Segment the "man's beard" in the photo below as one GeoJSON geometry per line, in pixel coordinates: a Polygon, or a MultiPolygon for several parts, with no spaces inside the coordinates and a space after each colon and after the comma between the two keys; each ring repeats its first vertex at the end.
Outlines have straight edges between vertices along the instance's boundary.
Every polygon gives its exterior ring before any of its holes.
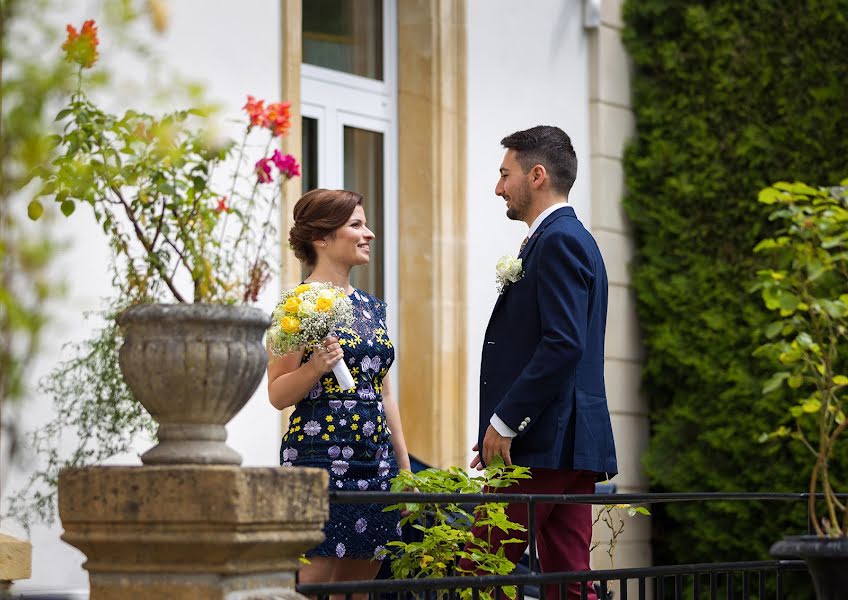
{"type": "Polygon", "coordinates": [[[527,213],[531,202],[529,186],[525,183],[517,193],[516,195],[510,195],[511,202],[506,214],[509,219],[519,221],[523,220],[527,213]]]}

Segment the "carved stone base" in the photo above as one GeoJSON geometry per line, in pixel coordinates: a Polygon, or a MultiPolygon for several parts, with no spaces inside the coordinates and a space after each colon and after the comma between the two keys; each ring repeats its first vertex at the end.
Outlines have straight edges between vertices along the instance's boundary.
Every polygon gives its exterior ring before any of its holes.
{"type": "Polygon", "coordinates": [[[178,465],[134,467],[96,467],[63,471],[59,484],[59,512],[65,531],[61,538],[87,555],[84,567],[90,572],[90,600],[129,600],[154,598],[236,600],[265,600],[300,597],[294,591],[294,576],[300,554],[323,541],[322,528],[328,513],[326,472],[320,469],[244,468],[225,466],[178,465]]]}

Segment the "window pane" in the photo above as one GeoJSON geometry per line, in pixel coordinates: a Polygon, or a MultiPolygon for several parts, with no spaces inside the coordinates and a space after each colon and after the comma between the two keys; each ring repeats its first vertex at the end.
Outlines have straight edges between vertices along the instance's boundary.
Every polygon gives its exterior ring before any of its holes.
{"type": "Polygon", "coordinates": [[[368,229],[372,230],[377,238],[371,243],[370,260],[369,265],[355,267],[351,274],[351,281],[354,286],[364,290],[380,298],[384,298],[384,241],[385,229],[383,221],[384,203],[384,179],[383,134],[346,126],[344,130],[344,188],[362,194],[368,229]]]}
{"type": "Polygon", "coordinates": [[[310,0],[303,3],[303,62],[314,65],[379,80],[383,80],[383,29],[382,0],[310,0]]]}
{"type": "Polygon", "coordinates": [[[317,119],[306,117],[302,117],[302,147],[301,168],[302,194],[318,187],[318,123],[317,119]]]}

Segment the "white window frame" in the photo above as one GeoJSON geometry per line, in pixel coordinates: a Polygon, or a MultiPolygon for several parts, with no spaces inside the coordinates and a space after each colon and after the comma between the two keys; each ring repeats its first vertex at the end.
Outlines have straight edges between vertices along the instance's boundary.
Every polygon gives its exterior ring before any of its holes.
{"type": "Polygon", "coordinates": [[[384,211],[383,218],[384,300],[388,303],[387,324],[396,347],[399,339],[398,304],[399,299],[398,282],[399,277],[398,264],[399,237],[398,222],[398,169],[397,96],[397,0],[383,0],[383,81],[372,79],[304,63],[301,66],[301,108],[303,117],[317,119],[318,187],[340,189],[344,187],[344,126],[383,133],[384,151],[384,211]]]}

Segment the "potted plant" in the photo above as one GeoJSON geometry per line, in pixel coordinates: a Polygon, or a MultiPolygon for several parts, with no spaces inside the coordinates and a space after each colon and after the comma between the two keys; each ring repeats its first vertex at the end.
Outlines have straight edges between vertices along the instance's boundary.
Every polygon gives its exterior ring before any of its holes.
{"type": "Polygon", "coordinates": [[[56,116],[64,129],[53,140],[59,152],[51,167],[38,173],[44,185],[27,210],[34,220],[43,215],[42,197],[56,202],[65,216],[70,217],[79,206],[90,208],[108,242],[114,270],[113,283],[123,308],[116,318],[124,339],[119,356],[122,375],[136,398],[158,423],[159,444],[141,457],[145,464],[178,463],[239,464],[242,458],[225,444],[225,425],[247,401],[264,375],[266,356],[261,337],[271,320],[260,310],[249,306],[270,279],[272,268],[264,256],[273,250],[275,210],[285,181],[300,174],[296,159],[271,148],[275,141],[289,130],[289,105],[281,102],[267,104],[249,96],[244,108],[249,119],[241,144],[214,141],[203,124],[208,112],[191,108],[157,117],[130,109],[118,116],[102,110],[85,94],[86,73],[98,60],[98,33],[95,21],[86,21],[78,32],[71,24],[63,48],[68,61],[78,65],[78,84],[67,105],[56,116]],[[256,135],[265,136],[263,155],[254,163],[248,156],[256,135]],[[228,166],[235,156],[233,173],[219,173],[228,166]]]}
{"type": "Polygon", "coordinates": [[[760,241],[754,251],[769,256],[770,267],[758,272],[757,288],[767,308],[778,317],[763,330],[768,341],[756,351],[774,364],[776,370],[764,386],[765,393],[786,385],[797,400],[790,408],[785,422],[760,441],[787,437],[796,440],[807,449],[812,460],[809,487],[809,513],[813,535],[789,537],[775,544],[771,550],[774,555],[801,557],[808,563],[820,600],[843,598],[848,585],[848,523],[845,493],[840,494],[837,486],[845,479],[831,469],[834,459],[844,455],[844,448],[838,445],[848,425],[845,415],[848,392],[848,204],[848,187],[815,188],[805,184],[782,182],[760,191],[759,201],[774,207],[770,219],[781,224],[775,234],[760,241]]]}

